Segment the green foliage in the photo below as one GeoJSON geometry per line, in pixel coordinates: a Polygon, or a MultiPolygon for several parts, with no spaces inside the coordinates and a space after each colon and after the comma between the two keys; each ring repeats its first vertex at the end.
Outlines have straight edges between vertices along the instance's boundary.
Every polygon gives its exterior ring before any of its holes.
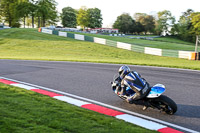
{"type": "Polygon", "coordinates": [[[102,19],[101,10],[97,8],[90,8],[88,9],[84,6],[77,11],[70,7],[63,8],[61,16],[62,20],[62,23],[64,27],[76,27],[76,25],[82,26],[81,27],[82,29],[89,28],[100,28],[102,25],[102,19]]]}
{"type": "Polygon", "coordinates": [[[149,15],[148,15],[144,17],[144,19],[141,24],[143,24],[144,25],[145,33],[150,32],[148,33],[153,33],[155,26],[155,20],[153,16],[149,15]]]}
{"type": "Polygon", "coordinates": [[[153,16],[145,14],[146,13],[135,13],[134,16],[135,20],[133,19],[132,18],[129,14],[125,13],[117,17],[117,19],[113,25],[113,28],[116,28],[120,30],[121,32],[126,33],[135,33],[140,34],[141,32],[148,33],[152,33],[154,32],[155,24],[155,18],[153,16]]]}
{"type": "Polygon", "coordinates": [[[75,28],[77,24],[76,15],[77,14],[75,9],[74,9],[70,7],[66,7],[62,9],[62,12],[61,17],[62,23],[64,27],[68,27],[75,28]]]}
{"type": "Polygon", "coordinates": [[[195,12],[191,14],[191,20],[192,28],[192,32],[197,35],[200,35],[200,12],[195,12]]]}
{"type": "Polygon", "coordinates": [[[0,13],[0,23],[4,22],[3,21],[3,19],[0,13]]]}
{"type": "Polygon", "coordinates": [[[44,27],[46,23],[49,24],[55,24],[56,21],[57,23],[57,17],[56,4],[55,0],[39,0],[35,2],[34,0],[1,0],[0,3],[0,16],[2,16],[4,18],[5,22],[9,24],[10,27],[19,27],[20,25],[20,19],[23,18],[24,24],[25,26],[25,21],[26,17],[31,17],[32,19],[32,27],[34,27],[34,19],[37,14],[38,19],[39,18],[42,18],[42,24],[44,27]]]}
{"type": "Polygon", "coordinates": [[[192,24],[191,23],[191,17],[190,17],[191,15],[194,11],[190,9],[189,9],[185,12],[183,12],[183,13],[179,20],[179,23],[175,25],[177,26],[176,29],[178,35],[177,36],[181,39],[187,41],[193,42],[195,41],[194,37],[195,37],[194,33],[191,33],[192,24]]]}
{"type": "Polygon", "coordinates": [[[135,31],[138,35],[142,32],[144,31],[144,27],[140,22],[136,22],[135,31]]]}
{"type": "Polygon", "coordinates": [[[170,33],[169,27],[170,25],[174,25],[175,21],[175,19],[172,15],[170,11],[166,10],[159,12],[158,13],[158,19],[157,23],[156,27],[157,25],[156,30],[158,35],[160,35],[163,31],[167,33],[170,33]]]}
{"type": "MultiPolygon", "coordinates": [[[[143,34],[149,33],[153,33],[159,35],[163,32],[170,33],[173,35],[178,36],[180,39],[192,42],[195,42],[195,36],[200,34],[199,28],[200,26],[199,21],[200,15],[199,17],[199,12],[195,12],[191,9],[188,9],[179,19],[178,23],[175,23],[175,19],[172,15],[170,11],[166,10],[158,12],[158,20],[155,20],[155,17],[144,13],[136,13],[133,20],[129,14],[123,14],[118,17],[113,26],[113,27],[118,29],[124,33],[131,33],[138,34],[145,33],[143,34]]],[[[34,24],[38,24],[38,27],[55,24],[58,20],[58,14],[56,10],[57,4],[55,0],[0,0],[0,22],[7,23],[11,27],[20,27],[22,20],[25,28],[26,20],[32,19],[32,27],[34,27],[34,24]]],[[[62,18],[62,22],[64,26],[69,27],[76,27],[76,25],[80,25],[83,29],[88,28],[98,28],[102,26],[102,19],[101,10],[97,8],[91,8],[87,9],[86,7],[81,7],[79,11],[76,11],[68,6],[67,9],[63,9],[62,18]]],[[[30,25],[30,21],[26,24],[30,25]]]]}
{"type": "Polygon", "coordinates": [[[143,17],[148,15],[145,13],[135,13],[134,16],[136,22],[139,22],[142,16],[143,17]]]}
{"type": "Polygon", "coordinates": [[[89,22],[88,25],[89,28],[101,28],[102,26],[102,19],[101,10],[97,8],[90,8],[87,10],[89,22]]]}
{"type": "Polygon", "coordinates": [[[78,12],[77,19],[77,24],[80,25],[84,30],[86,26],[87,28],[89,24],[89,16],[87,10],[88,9],[84,6],[80,8],[78,12]]]}
{"type": "Polygon", "coordinates": [[[45,27],[47,23],[48,24],[55,24],[56,21],[57,23],[57,15],[58,17],[56,9],[57,2],[56,4],[55,0],[41,0],[37,2],[37,8],[38,6],[37,15],[40,19],[41,16],[42,23],[42,27],[45,27]]]}
{"type": "Polygon", "coordinates": [[[32,28],[34,28],[35,18],[37,10],[37,6],[38,7],[34,2],[34,0],[31,1],[33,2],[29,2],[29,6],[28,4],[29,10],[29,16],[31,17],[32,21],[32,28]]]}
{"type": "Polygon", "coordinates": [[[140,32],[145,32],[145,35],[148,31],[148,33],[152,33],[154,32],[155,24],[155,19],[152,15],[148,15],[144,13],[136,13],[134,16],[136,20],[136,22],[139,24],[136,26],[140,26],[137,28],[139,28],[138,30],[142,31],[140,32]]]}
{"type": "Polygon", "coordinates": [[[117,20],[114,22],[113,27],[114,28],[119,29],[120,32],[127,33],[129,33],[133,30],[131,30],[133,27],[135,23],[134,22],[132,18],[129,14],[125,13],[117,17],[117,20]]]}
{"type": "Polygon", "coordinates": [[[21,18],[25,19],[23,20],[24,22],[24,29],[25,27],[25,20],[27,16],[28,18],[28,14],[30,13],[29,7],[30,7],[28,2],[23,2],[19,3],[16,7],[17,12],[17,16],[20,18],[21,18]]]}
{"type": "Polygon", "coordinates": [[[1,0],[0,3],[0,14],[3,18],[4,17],[5,22],[6,22],[10,25],[8,26],[16,27],[20,26],[19,21],[19,19],[17,15],[17,11],[16,9],[17,5],[19,2],[15,0],[1,0]]]}

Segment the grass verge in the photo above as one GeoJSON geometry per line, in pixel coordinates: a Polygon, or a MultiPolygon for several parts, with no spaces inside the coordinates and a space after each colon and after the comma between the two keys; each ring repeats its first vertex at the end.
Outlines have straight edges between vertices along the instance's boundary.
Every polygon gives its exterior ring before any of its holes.
{"type": "Polygon", "coordinates": [[[37,29],[7,29],[0,31],[0,59],[10,59],[33,60],[41,60],[64,61],[69,61],[88,62],[107,63],[124,64],[139,65],[158,66],[163,67],[184,68],[189,69],[200,70],[200,61],[191,61],[184,59],[175,58],[169,57],[162,57],[144,54],[117,48],[89,42],[83,41],[79,41],[74,39],[52,35],[37,32],[37,29]]]}
{"type": "Polygon", "coordinates": [[[82,133],[101,133],[105,132],[114,133],[126,133],[131,132],[138,133],[145,132],[152,133],[157,131],[151,131],[117,119],[113,117],[106,116],[89,110],[80,108],[52,98],[47,96],[42,95],[37,93],[19,88],[6,85],[0,83],[0,132],[5,133],[9,133],[13,132],[18,133],[39,133],[37,132],[46,133],[59,133],[63,132],[82,133]]]}

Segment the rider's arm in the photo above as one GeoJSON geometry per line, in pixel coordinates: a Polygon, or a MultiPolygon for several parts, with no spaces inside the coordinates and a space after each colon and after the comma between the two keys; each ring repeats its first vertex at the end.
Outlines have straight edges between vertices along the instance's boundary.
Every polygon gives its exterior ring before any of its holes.
{"type": "Polygon", "coordinates": [[[124,79],[122,79],[121,84],[121,90],[120,94],[123,95],[127,94],[126,93],[126,85],[124,83],[124,79]]]}

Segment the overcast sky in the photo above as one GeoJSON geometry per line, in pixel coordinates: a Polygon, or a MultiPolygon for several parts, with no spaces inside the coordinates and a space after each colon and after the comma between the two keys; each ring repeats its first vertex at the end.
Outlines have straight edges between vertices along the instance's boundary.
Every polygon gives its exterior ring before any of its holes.
{"type": "Polygon", "coordinates": [[[57,7],[59,12],[61,12],[62,8],[69,6],[75,9],[79,9],[81,6],[85,6],[88,8],[99,8],[101,11],[103,19],[103,27],[111,27],[117,18],[117,16],[121,15],[123,13],[128,13],[132,16],[136,13],[141,13],[154,14],[160,11],[167,10],[171,11],[172,15],[176,17],[176,20],[178,20],[180,15],[188,9],[192,9],[196,12],[200,12],[200,0],[57,0],[55,1],[59,4],[58,5],[57,7]]]}

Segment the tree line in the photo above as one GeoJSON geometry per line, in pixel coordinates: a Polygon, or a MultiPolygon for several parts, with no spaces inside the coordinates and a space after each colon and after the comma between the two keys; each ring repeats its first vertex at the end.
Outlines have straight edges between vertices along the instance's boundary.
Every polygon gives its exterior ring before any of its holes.
{"type": "Polygon", "coordinates": [[[40,26],[45,27],[46,25],[55,24],[58,20],[58,14],[56,10],[57,2],[56,4],[55,0],[0,0],[0,21],[4,20],[10,27],[20,27],[22,21],[24,26],[24,28],[27,20],[27,18],[32,20],[31,21],[32,26],[34,29],[34,24],[37,24],[39,28],[40,26]]]}
{"type": "MultiPolygon", "coordinates": [[[[32,25],[33,29],[35,24],[38,27],[44,27],[48,25],[56,25],[57,21],[61,20],[63,27],[69,27],[74,28],[80,25],[83,29],[88,28],[102,28],[102,17],[101,10],[97,8],[92,8],[82,7],[77,10],[70,7],[66,7],[62,9],[62,13],[60,15],[56,9],[57,4],[55,0],[0,0],[0,22],[6,22],[11,27],[20,27],[22,24],[25,28],[25,25],[32,25]]],[[[149,15],[145,13],[135,13],[132,18],[128,13],[124,13],[117,17],[112,27],[120,30],[119,31],[123,33],[138,34],[153,34],[160,35],[164,30],[168,34],[176,36],[183,40],[188,41],[194,42],[196,35],[200,35],[200,12],[195,12],[191,9],[186,10],[188,11],[183,12],[178,21],[175,20],[175,18],[170,11],[167,10],[161,11],[154,15],[149,15]]]]}
{"type": "Polygon", "coordinates": [[[39,27],[44,27],[47,25],[56,25],[56,21],[57,22],[61,19],[62,23],[64,27],[69,27],[73,28],[77,26],[78,25],[82,27],[83,29],[88,28],[97,28],[102,27],[102,17],[101,10],[97,8],[91,8],[87,9],[86,7],[82,7],[78,10],[76,10],[70,7],[66,7],[62,9],[62,13],[60,15],[56,9],[57,3],[53,0],[0,0],[0,23],[3,22],[8,23],[9,27],[20,27],[23,22],[23,26],[27,25],[27,22],[30,26],[30,20],[33,29],[35,24],[39,27]]]}
{"type": "Polygon", "coordinates": [[[102,26],[102,17],[101,10],[97,8],[88,8],[84,6],[77,10],[76,10],[70,7],[66,7],[62,9],[61,18],[63,27],[70,27],[74,28],[78,26],[77,25],[82,27],[83,29],[88,28],[101,28],[102,26]]]}
{"type": "Polygon", "coordinates": [[[147,13],[135,13],[133,17],[131,17],[128,13],[124,13],[117,17],[116,21],[114,22],[113,27],[119,29],[119,31],[124,33],[139,34],[143,33],[144,34],[150,34],[161,35],[162,32],[165,31],[165,33],[176,36],[183,40],[188,41],[195,42],[196,36],[196,35],[200,35],[200,12],[195,12],[191,9],[186,10],[188,11],[183,12],[178,21],[179,22],[176,22],[175,17],[173,17],[170,11],[166,10],[158,12],[155,16],[146,14],[147,13]]]}

